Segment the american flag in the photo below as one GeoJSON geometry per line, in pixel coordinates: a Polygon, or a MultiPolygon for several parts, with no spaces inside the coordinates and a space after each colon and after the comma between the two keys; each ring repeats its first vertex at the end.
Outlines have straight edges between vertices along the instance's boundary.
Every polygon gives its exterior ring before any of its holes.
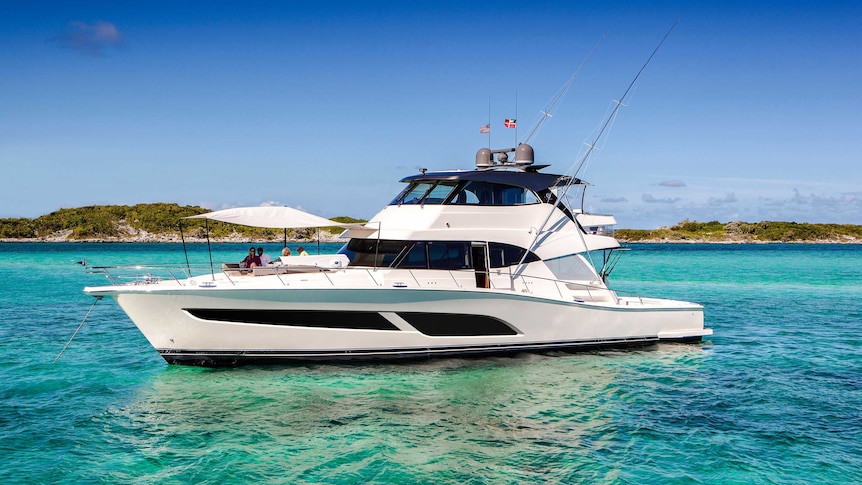
{"type": "Polygon", "coordinates": [[[490,132],[490,124],[487,124],[480,127],[480,133],[483,134],[489,134],[490,132]]]}
{"type": "Polygon", "coordinates": [[[517,119],[505,119],[505,121],[504,123],[506,128],[516,128],[517,125],[516,120],[517,119]]]}

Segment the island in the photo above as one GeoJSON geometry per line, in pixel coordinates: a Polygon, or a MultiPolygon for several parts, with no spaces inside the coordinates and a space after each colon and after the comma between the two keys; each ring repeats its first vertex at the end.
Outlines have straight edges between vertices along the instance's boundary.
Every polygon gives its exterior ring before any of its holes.
{"type": "MultiPolygon", "coordinates": [[[[215,242],[257,242],[282,241],[286,236],[291,241],[306,241],[319,238],[323,241],[335,241],[344,228],[338,227],[284,230],[252,227],[198,219],[182,219],[191,216],[205,213],[211,210],[198,206],[183,206],[173,203],[151,203],[132,205],[99,205],[74,208],[65,208],[33,219],[25,218],[0,218],[0,241],[5,242],[178,242],[204,242],[208,238],[215,242]]],[[[366,222],[365,220],[344,216],[329,218],[345,224],[366,222]]]]}
{"type": "MultiPolygon", "coordinates": [[[[0,242],[40,241],[50,242],[197,242],[206,240],[207,232],[204,221],[199,219],[183,220],[181,233],[179,222],[182,218],[211,211],[199,206],[183,206],[173,203],[150,203],[133,205],[99,205],[74,208],[64,208],[36,218],[0,218],[0,242]]],[[[700,222],[686,219],[675,225],[648,230],[640,229],[617,229],[613,236],[625,243],[773,243],[782,242],[862,244],[862,225],[836,224],[820,224],[770,221],[754,222],[731,221],[724,223],[718,221],[700,222]]],[[[210,221],[208,228],[209,239],[216,242],[257,242],[280,241],[286,236],[283,230],[259,228],[210,221]]],[[[289,241],[307,241],[319,238],[323,241],[336,241],[343,228],[289,229],[286,234],[289,241]]],[[[345,224],[366,222],[366,220],[343,216],[329,218],[345,224]]]]}

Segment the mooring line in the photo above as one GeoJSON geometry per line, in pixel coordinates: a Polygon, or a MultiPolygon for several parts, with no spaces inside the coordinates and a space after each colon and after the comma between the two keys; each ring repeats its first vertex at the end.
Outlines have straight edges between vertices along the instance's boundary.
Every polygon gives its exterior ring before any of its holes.
{"type": "Polygon", "coordinates": [[[104,296],[96,296],[93,305],[92,305],[82,321],[77,328],[69,340],[55,359],[52,363],[56,363],[71,343],[75,337],[81,329],[95,306],[104,296]]]}

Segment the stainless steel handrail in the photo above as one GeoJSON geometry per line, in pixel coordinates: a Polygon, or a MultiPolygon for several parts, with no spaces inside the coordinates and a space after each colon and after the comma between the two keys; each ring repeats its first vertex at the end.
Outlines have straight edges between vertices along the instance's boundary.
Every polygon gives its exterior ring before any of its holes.
{"type": "MultiPolygon", "coordinates": [[[[193,265],[171,264],[169,265],[135,265],[89,266],[85,269],[90,274],[104,274],[113,285],[143,285],[172,280],[181,286],[186,286],[189,279],[210,277],[210,265],[206,264],[193,265]],[[197,269],[201,273],[195,275],[197,269]]],[[[521,274],[513,277],[506,276],[509,281],[522,280],[524,293],[535,294],[528,281],[545,281],[553,283],[558,292],[560,299],[567,300],[565,292],[573,290],[572,286],[585,290],[589,300],[595,300],[595,291],[606,292],[618,301],[617,293],[642,299],[638,294],[632,292],[616,290],[603,286],[575,281],[521,274]],[[561,289],[561,285],[567,289],[561,289]]],[[[328,273],[354,271],[365,271],[377,286],[383,286],[370,272],[367,267],[324,268],[315,267],[316,272],[307,266],[293,267],[296,271],[291,271],[291,265],[260,268],[272,268],[272,272],[285,287],[289,283],[283,279],[282,274],[322,274],[330,286],[337,287],[337,283],[328,273]]],[[[224,268],[219,271],[224,276],[224,280],[235,286],[239,283],[229,274],[241,271],[252,272],[254,269],[238,268],[224,268]]],[[[515,291],[515,284],[509,288],[498,287],[491,276],[501,276],[502,272],[495,271],[477,272],[488,274],[492,291],[515,291]]],[[[456,274],[477,274],[475,270],[446,270],[455,285],[462,289],[456,274]]],[[[396,271],[406,271],[420,289],[423,285],[412,269],[392,269],[396,271]]]]}

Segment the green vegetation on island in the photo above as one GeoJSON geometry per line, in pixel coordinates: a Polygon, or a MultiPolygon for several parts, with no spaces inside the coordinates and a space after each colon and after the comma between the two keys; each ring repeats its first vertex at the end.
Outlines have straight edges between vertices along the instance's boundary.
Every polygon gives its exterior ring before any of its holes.
{"type": "MultiPolygon", "coordinates": [[[[182,206],[171,203],[150,203],[131,206],[102,205],[58,210],[34,219],[20,218],[0,218],[0,240],[82,241],[87,240],[112,241],[168,241],[181,239],[179,223],[181,218],[204,213],[210,210],[197,206],[182,206]]],[[[701,222],[685,220],[674,226],[651,230],[617,229],[614,236],[622,242],[838,242],[854,243],[862,242],[862,225],[818,224],[768,221],[753,223],[735,221],[726,223],[717,221],[701,222]]],[[[183,237],[193,241],[205,238],[208,230],[212,240],[281,240],[284,236],[284,230],[251,227],[197,219],[189,219],[182,222],[183,237]]],[[[292,240],[314,239],[317,235],[317,229],[288,229],[288,238],[292,240]]],[[[344,228],[334,227],[321,229],[321,238],[329,239],[341,232],[344,228]]],[[[362,219],[341,216],[330,219],[346,224],[367,222],[362,219]]]]}
{"type": "MultiPolygon", "coordinates": [[[[0,218],[0,239],[11,240],[41,240],[60,241],[105,240],[109,241],[144,240],[177,240],[181,237],[179,223],[182,218],[209,212],[209,210],[198,206],[182,206],[171,203],[150,203],[131,206],[111,205],[101,205],[59,210],[34,219],[20,218],[0,218]]],[[[189,239],[205,238],[208,230],[210,238],[217,240],[227,239],[250,240],[281,240],[284,236],[284,230],[259,228],[198,219],[182,220],[183,236],[189,239]]],[[[316,229],[292,229],[287,231],[290,239],[310,239],[316,236],[316,229]]],[[[339,216],[331,219],[346,224],[366,221],[345,216],[339,216]]],[[[326,237],[342,232],[342,228],[323,228],[326,237]]]]}
{"type": "Polygon", "coordinates": [[[746,242],[862,242],[862,226],[842,224],[819,224],[765,221],[754,223],[736,221],[725,223],[717,221],[701,222],[686,220],[674,226],[648,230],[620,229],[614,232],[617,239],[628,242],[746,242]]]}

